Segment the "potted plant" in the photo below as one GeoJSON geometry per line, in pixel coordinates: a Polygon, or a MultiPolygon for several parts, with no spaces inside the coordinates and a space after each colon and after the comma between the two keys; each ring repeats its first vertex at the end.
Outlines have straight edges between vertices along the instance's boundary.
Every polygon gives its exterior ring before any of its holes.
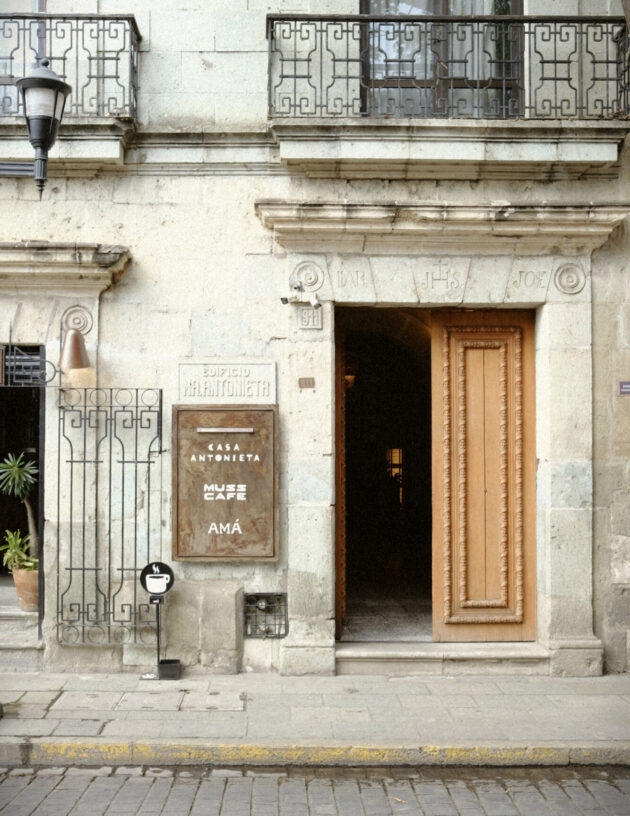
{"type": "Polygon", "coordinates": [[[33,463],[25,458],[25,454],[22,452],[17,456],[10,454],[0,463],[0,492],[8,496],[13,496],[23,503],[26,511],[29,534],[23,537],[19,530],[14,532],[7,530],[4,537],[6,544],[0,545],[0,551],[4,551],[3,561],[13,576],[20,606],[24,610],[38,609],[38,587],[39,581],[38,568],[39,546],[37,527],[32,505],[29,499],[30,493],[37,481],[37,469],[33,463]]]}
{"type": "Polygon", "coordinates": [[[32,505],[29,499],[30,493],[37,481],[37,469],[33,463],[25,459],[23,451],[17,457],[10,453],[0,465],[0,492],[8,496],[14,496],[24,504],[27,516],[29,536],[29,553],[34,558],[38,558],[39,550],[37,527],[32,505]]]}
{"type": "Polygon", "coordinates": [[[29,553],[30,535],[22,536],[20,530],[14,531],[6,530],[4,536],[5,544],[0,545],[0,552],[4,552],[3,563],[12,574],[17,593],[20,608],[25,611],[36,611],[38,607],[38,560],[29,553]]]}

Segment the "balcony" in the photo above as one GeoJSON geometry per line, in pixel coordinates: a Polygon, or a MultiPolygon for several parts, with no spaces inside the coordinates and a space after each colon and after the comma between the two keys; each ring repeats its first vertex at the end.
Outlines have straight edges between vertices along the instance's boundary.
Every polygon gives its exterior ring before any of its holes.
{"type": "Polygon", "coordinates": [[[74,89],[66,106],[64,117],[109,116],[127,119],[134,119],[136,114],[138,44],[141,38],[133,16],[61,15],[33,14],[0,15],[0,85],[4,86],[0,100],[0,116],[22,115],[22,102],[13,83],[15,79],[24,76],[40,56],[48,57],[52,69],[74,89]]]}
{"type": "Polygon", "coordinates": [[[619,150],[630,121],[630,43],[624,18],[495,16],[459,17],[268,15],[267,22],[269,61],[269,114],[284,165],[311,176],[415,178],[581,178],[592,175],[616,177],[619,150]]]}
{"type": "Polygon", "coordinates": [[[268,16],[269,60],[269,112],[272,117],[322,117],[353,116],[496,119],[589,119],[616,118],[630,114],[630,48],[624,18],[550,17],[382,17],[368,16],[330,17],[268,16]]]}
{"type": "Polygon", "coordinates": [[[50,67],[74,89],[67,100],[60,139],[50,154],[52,176],[60,164],[64,164],[64,175],[71,174],[75,165],[81,175],[91,168],[95,171],[104,164],[120,162],[126,133],[133,129],[137,113],[138,53],[141,38],[134,16],[22,14],[0,14],[0,135],[2,139],[2,158],[9,160],[30,160],[33,153],[24,136],[22,101],[13,82],[28,72],[39,57],[46,56],[50,61],[50,67]]]}

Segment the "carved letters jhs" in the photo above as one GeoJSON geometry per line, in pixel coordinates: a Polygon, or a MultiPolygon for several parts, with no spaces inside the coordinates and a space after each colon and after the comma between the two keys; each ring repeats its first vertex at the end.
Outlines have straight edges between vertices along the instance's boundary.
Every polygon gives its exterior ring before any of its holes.
{"type": "Polygon", "coordinates": [[[462,284],[460,279],[458,270],[452,266],[451,262],[441,259],[423,269],[421,273],[420,283],[423,288],[434,289],[440,291],[446,291],[459,288],[462,284]]]}

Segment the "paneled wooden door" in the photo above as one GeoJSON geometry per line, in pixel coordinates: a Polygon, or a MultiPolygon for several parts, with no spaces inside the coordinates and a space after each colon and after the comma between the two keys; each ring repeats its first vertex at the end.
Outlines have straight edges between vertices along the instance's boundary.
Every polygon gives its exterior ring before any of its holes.
{"type": "Polygon", "coordinates": [[[524,641],[536,638],[535,519],[535,447],[534,314],[526,311],[434,311],[432,317],[432,488],[433,516],[433,641],[524,641]]]}

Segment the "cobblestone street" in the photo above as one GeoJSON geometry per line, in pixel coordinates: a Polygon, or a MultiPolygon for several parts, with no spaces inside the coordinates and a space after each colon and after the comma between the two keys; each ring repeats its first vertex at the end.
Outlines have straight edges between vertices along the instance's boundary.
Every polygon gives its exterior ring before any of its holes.
{"type": "Polygon", "coordinates": [[[42,769],[22,768],[0,768],[0,814],[10,816],[103,816],[119,814],[186,816],[388,816],[561,816],[576,814],[627,816],[630,812],[630,769],[621,767],[488,769],[391,768],[387,769],[323,769],[243,770],[196,768],[181,769],[129,767],[69,768],[54,767],[42,769]]]}

